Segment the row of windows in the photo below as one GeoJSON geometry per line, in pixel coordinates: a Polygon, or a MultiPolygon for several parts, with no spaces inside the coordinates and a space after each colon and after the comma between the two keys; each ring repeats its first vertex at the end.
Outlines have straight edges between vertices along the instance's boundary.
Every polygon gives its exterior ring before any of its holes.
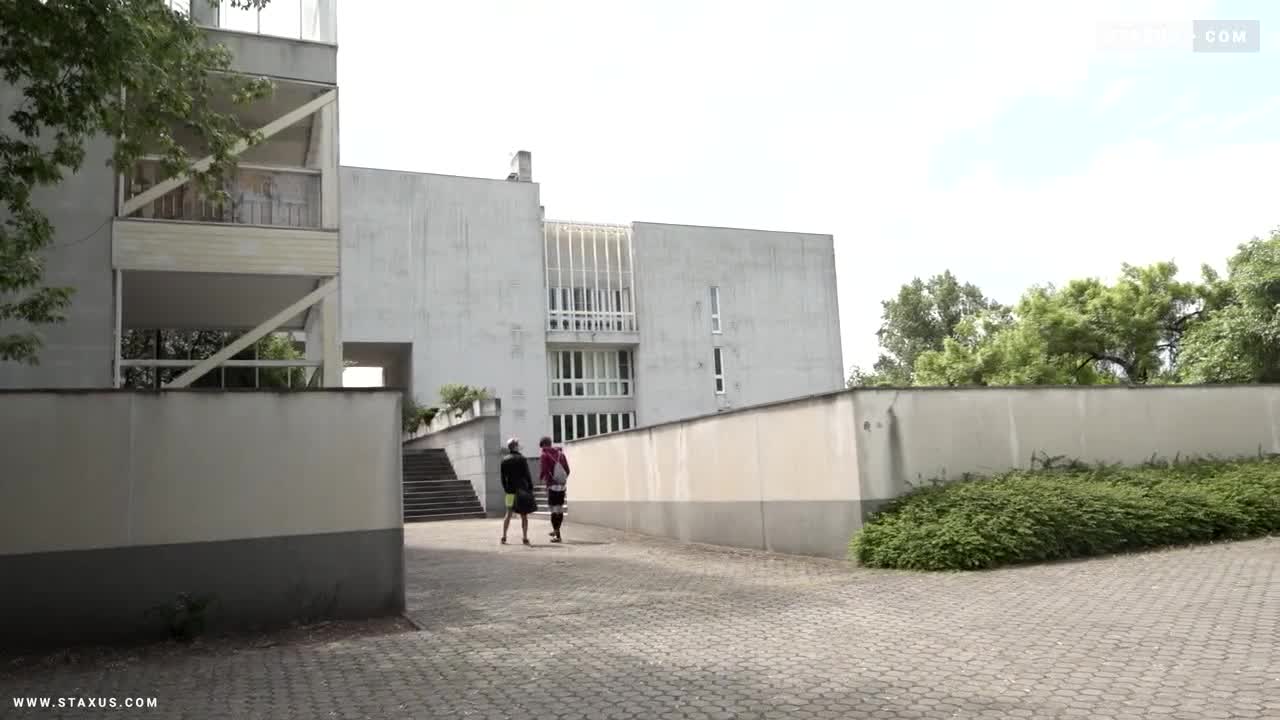
{"type": "Polygon", "coordinates": [[[633,395],[632,354],[630,350],[556,350],[548,352],[548,364],[550,372],[550,398],[576,397],[629,397],[633,395]]]}
{"type": "Polygon", "coordinates": [[[631,429],[634,424],[634,413],[626,412],[622,413],[585,413],[552,415],[553,441],[558,443],[591,437],[631,429]]]}

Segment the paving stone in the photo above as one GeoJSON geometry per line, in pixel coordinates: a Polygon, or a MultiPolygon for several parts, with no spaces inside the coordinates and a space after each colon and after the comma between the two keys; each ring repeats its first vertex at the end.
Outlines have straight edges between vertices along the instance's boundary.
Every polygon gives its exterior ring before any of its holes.
{"type": "MultiPolygon", "coordinates": [[[[121,664],[0,671],[0,717],[95,717],[91,711],[13,711],[11,697],[158,697],[159,708],[139,713],[112,711],[101,716],[163,718],[577,718],[738,720],[768,718],[1110,718],[1130,720],[1176,717],[1266,718],[1280,716],[1280,540],[1266,540],[970,574],[924,574],[863,570],[837,562],[679,544],[568,524],[563,545],[499,546],[494,520],[417,524],[406,529],[408,607],[421,632],[153,659],[121,664]]],[[[535,522],[529,536],[545,539],[547,530],[535,522]]]]}

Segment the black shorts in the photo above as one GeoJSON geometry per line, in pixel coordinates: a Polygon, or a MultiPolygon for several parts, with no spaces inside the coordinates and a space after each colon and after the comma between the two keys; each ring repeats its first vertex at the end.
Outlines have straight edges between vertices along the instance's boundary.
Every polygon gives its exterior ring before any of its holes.
{"type": "Polygon", "coordinates": [[[547,496],[547,504],[552,507],[563,506],[565,503],[566,491],[548,491],[547,496]]]}

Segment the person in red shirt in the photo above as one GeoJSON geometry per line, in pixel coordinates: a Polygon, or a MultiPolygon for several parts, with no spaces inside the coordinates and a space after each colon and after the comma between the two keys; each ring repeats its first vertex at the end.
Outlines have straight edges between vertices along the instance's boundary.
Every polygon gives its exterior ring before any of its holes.
{"type": "Polygon", "coordinates": [[[542,437],[539,443],[541,450],[539,479],[547,488],[549,510],[553,529],[551,535],[553,544],[562,542],[561,529],[563,523],[567,481],[569,473],[569,464],[562,448],[554,447],[550,437],[542,437]]]}

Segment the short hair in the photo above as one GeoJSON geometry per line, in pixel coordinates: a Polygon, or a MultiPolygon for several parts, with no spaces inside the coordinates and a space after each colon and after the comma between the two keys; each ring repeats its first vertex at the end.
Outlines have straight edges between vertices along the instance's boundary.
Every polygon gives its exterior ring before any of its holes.
{"type": "Polygon", "coordinates": [[[551,438],[547,436],[543,436],[539,442],[539,446],[544,448],[552,446],[553,442],[551,438]]]}
{"type": "Polygon", "coordinates": [[[508,440],[507,445],[507,449],[511,451],[517,450],[519,447],[519,440],[513,437],[508,440]]]}

